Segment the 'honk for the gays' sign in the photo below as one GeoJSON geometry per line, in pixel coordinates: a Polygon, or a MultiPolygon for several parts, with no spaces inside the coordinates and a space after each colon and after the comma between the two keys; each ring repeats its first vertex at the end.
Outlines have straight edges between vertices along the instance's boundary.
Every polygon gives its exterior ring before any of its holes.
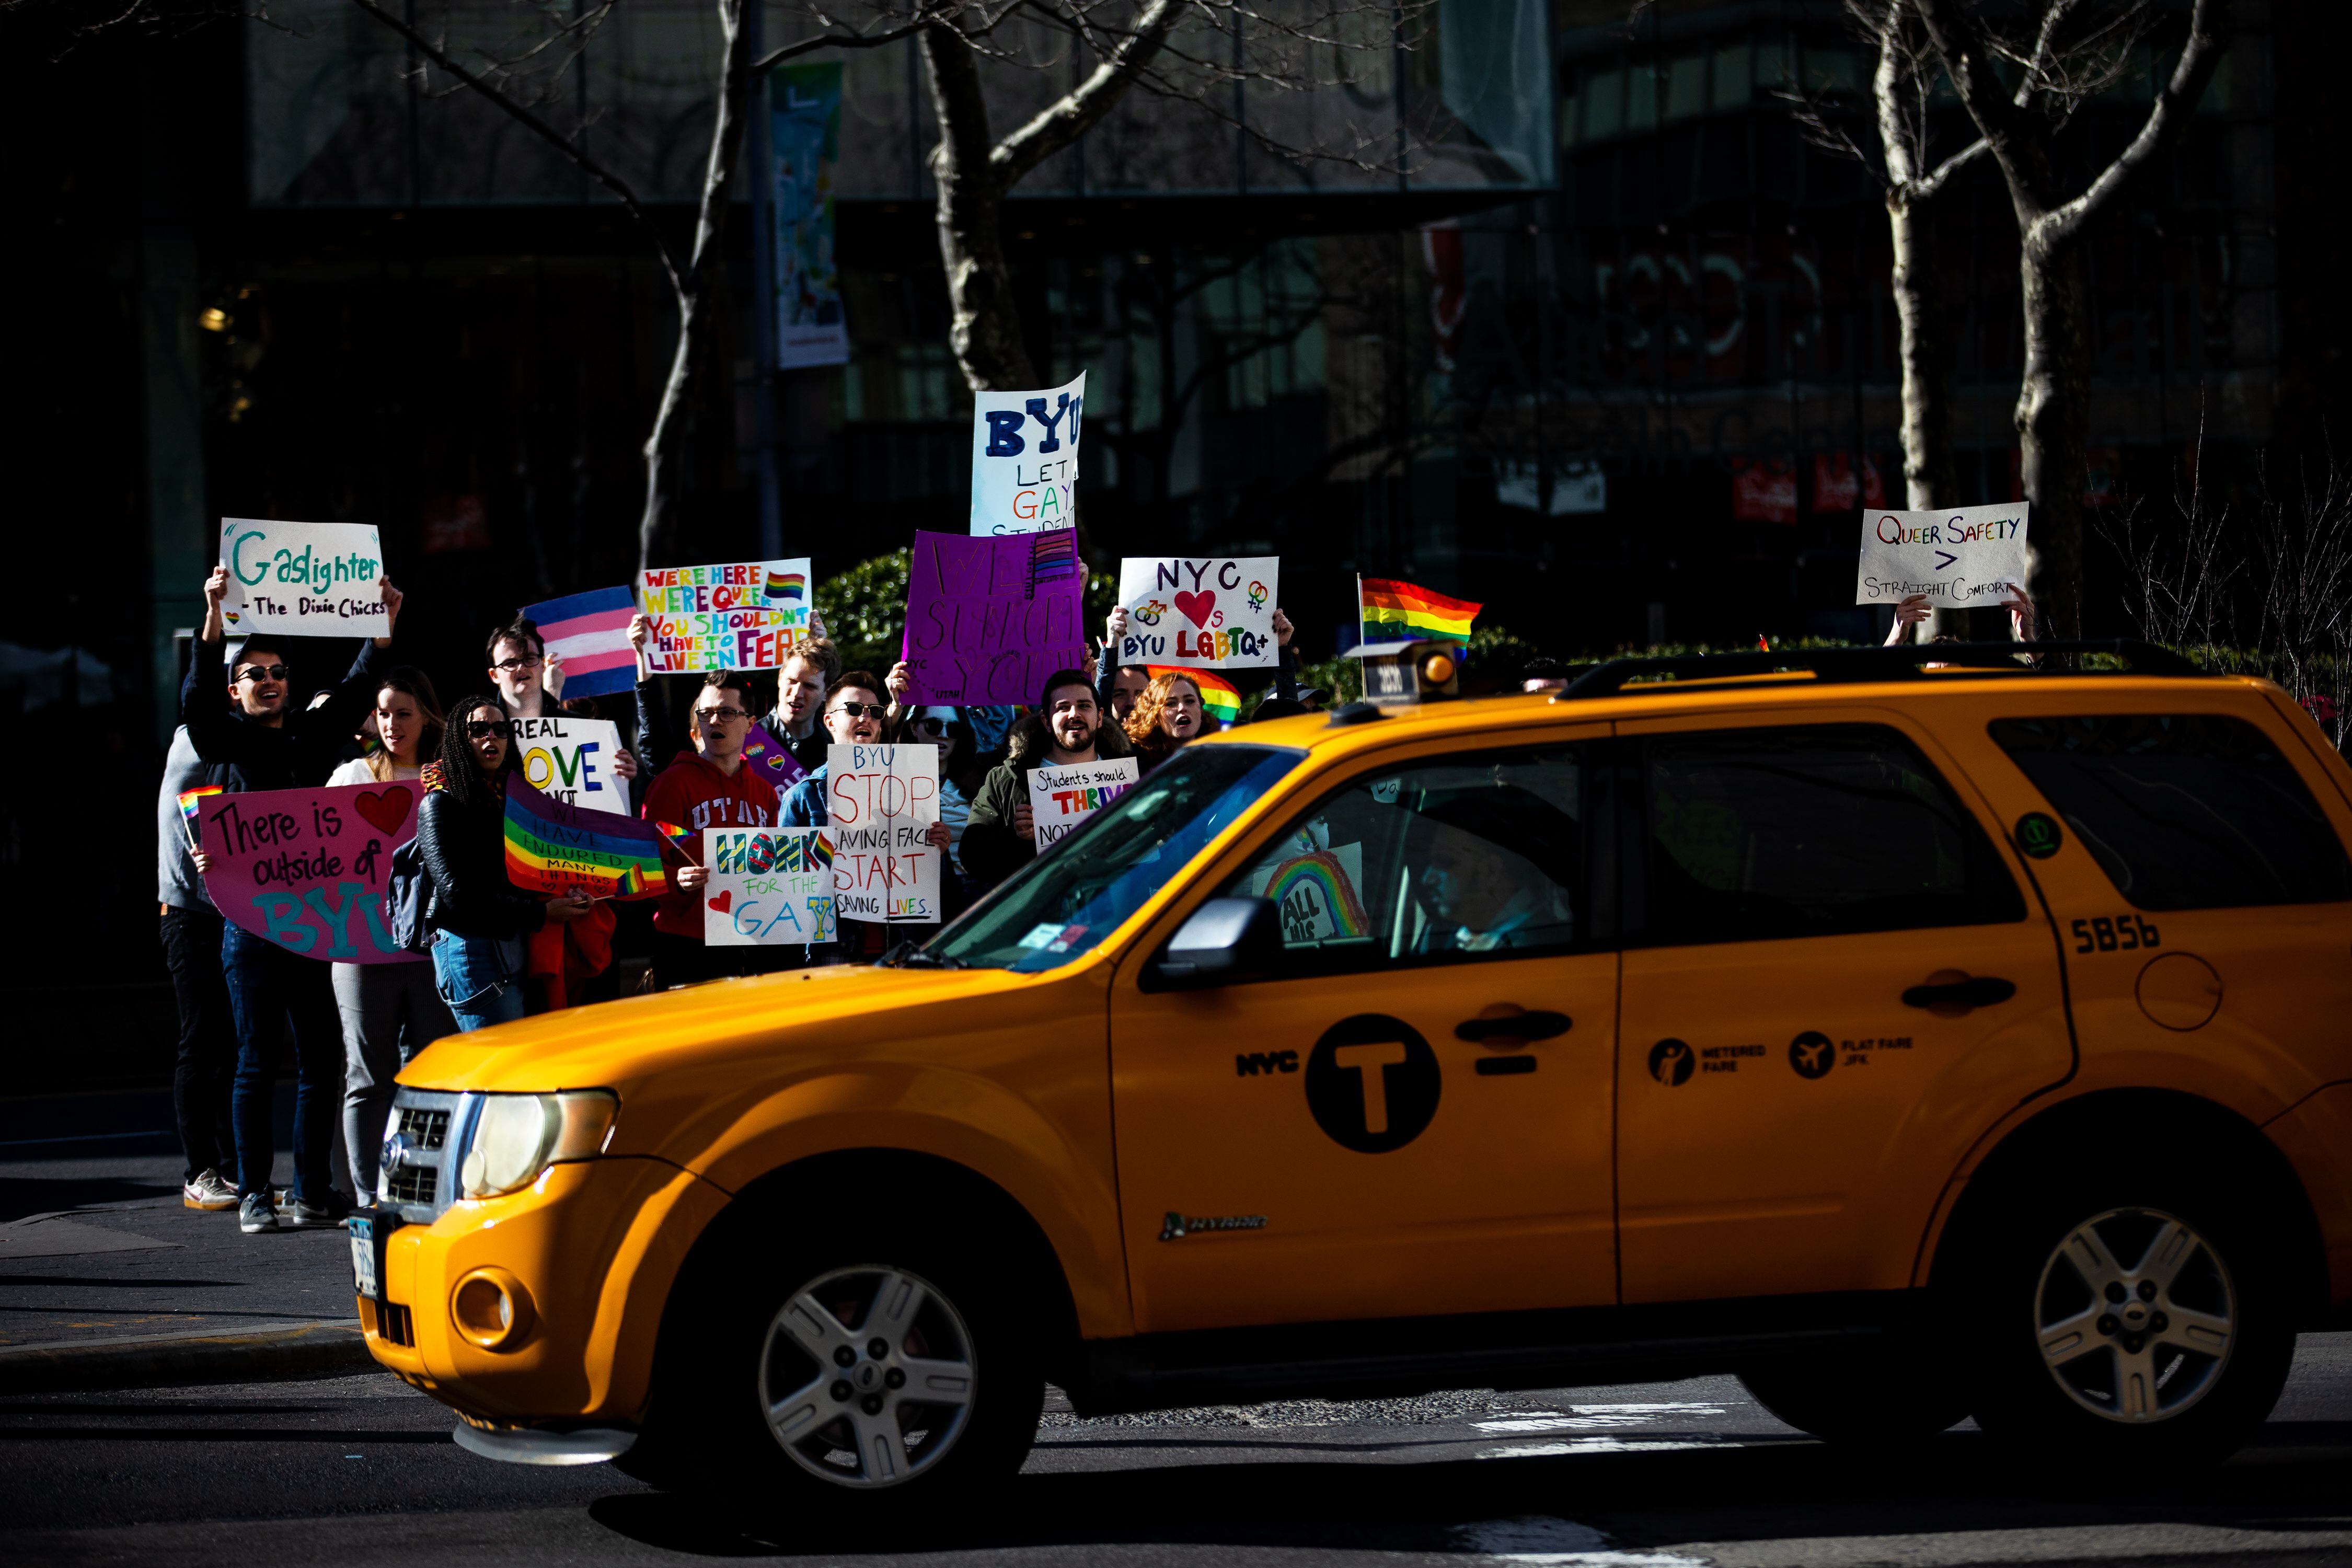
{"type": "Polygon", "coordinates": [[[1278,600],[1278,557],[1233,558],[1129,558],[1120,561],[1119,604],[1127,611],[1128,624],[1118,656],[1118,663],[1220,668],[1269,666],[1279,662],[1271,620],[1278,600]]]}
{"type": "Polygon", "coordinates": [[[1076,830],[1092,816],[1138,782],[1140,766],[1132,756],[1066,765],[1041,765],[1029,773],[1028,788],[1035,847],[1041,852],[1076,830]]]}
{"type": "Polygon", "coordinates": [[[205,796],[196,819],[197,846],[208,856],[205,889],[226,921],[298,954],[318,960],[361,963],[401,962],[422,957],[393,946],[383,898],[394,850],[415,834],[419,786],[409,783],[382,784],[205,796]]]}
{"type": "Polygon", "coordinates": [[[2023,502],[1929,510],[1867,510],[1864,513],[1862,544],[1857,580],[1857,605],[1895,604],[1913,595],[1924,595],[1935,609],[1993,606],[2006,600],[2012,586],[2021,587],[2027,578],[2027,504],[2023,502]]]}
{"type": "Polygon", "coordinates": [[[1076,527],[1076,485],[1086,376],[1083,373],[1064,386],[1045,390],[982,392],[975,395],[970,532],[973,535],[1014,534],[1076,527]]]}
{"type": "Polygon", "coordinates": [[[259,633],[331,637],[385,636],[391,624],[380,584],[384,569],[378,529],[372,525],[293,522],[229,518],[222,520],[219,563],[229,570],[229,584],[222,602],[223,617],[231,638],[259,633]]]}

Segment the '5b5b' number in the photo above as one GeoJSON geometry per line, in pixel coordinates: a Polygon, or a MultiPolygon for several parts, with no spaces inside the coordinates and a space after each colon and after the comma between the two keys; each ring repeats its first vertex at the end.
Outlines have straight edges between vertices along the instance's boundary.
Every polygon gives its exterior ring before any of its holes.
{"type": "Polygon", "coordinates": [[[2076,954],[2158,948],[2160,941],[2158,928],[2132,913],[2112,918],[2075,919],[2071,925],[2077,942],[2076,954]]]}

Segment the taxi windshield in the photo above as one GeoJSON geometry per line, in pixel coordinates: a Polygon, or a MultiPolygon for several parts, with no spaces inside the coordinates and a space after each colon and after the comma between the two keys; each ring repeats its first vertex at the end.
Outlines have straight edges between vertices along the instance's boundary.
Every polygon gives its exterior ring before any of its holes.
{"type": "Polygon", "coordinates": [[[922,951],[933,963],[1035,973],[1059,967],[1089,948],[1133,914],[1196,854],[1306,757],[1303,751],[1260,746],[1221,744],[1183,748],[1069,837],[1010,878],[971,912],[937,936],[922,951]]]}

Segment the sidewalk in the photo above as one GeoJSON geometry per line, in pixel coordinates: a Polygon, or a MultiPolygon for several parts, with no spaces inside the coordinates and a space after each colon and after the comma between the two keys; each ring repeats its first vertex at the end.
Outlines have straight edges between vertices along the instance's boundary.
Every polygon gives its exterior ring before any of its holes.
{"type": "MultiPolygon", "coordinates": [[[[373,1367],[358,1334],[346,1234],[340,1228],[245,1236],[233,1211],[198,1211],[184,1207],[168,1090],[29,1098],[0,1101],[0,1393],[266,1379],[373,1367]]],[[[280,1088],[278,1182],[289,1181],[290,1084],[280,1088]]]]}

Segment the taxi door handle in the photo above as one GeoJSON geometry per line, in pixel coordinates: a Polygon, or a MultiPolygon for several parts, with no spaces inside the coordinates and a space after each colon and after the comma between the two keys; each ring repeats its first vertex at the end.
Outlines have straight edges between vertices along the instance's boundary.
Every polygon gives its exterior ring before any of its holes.
{"type": "Polygon", "coordinates": [[[1573,1022],[1568,1016],[1553,1011],[1526,1011],[1514,1008],[1507,1012],[1496,1006],[1479,1016],[1458,1024],[1454,1031],[1456,1038],[1472,1043],[1531,1042],[1553,1037],[1570,1031],[1573,1022]]]}
{"type": "Polygon", "coordinates": [[[1964,1012],[1976,1007],[1994,1005],[2011,999],[2018,989],[2011,982],[1996,977],[1960,977],[1948,980],[1941,973],[1930,977],[1929,983],[1913,986],[1903,993],[1902,1000],[1906,1005],[1948,1013],[1964,1012]]]}

